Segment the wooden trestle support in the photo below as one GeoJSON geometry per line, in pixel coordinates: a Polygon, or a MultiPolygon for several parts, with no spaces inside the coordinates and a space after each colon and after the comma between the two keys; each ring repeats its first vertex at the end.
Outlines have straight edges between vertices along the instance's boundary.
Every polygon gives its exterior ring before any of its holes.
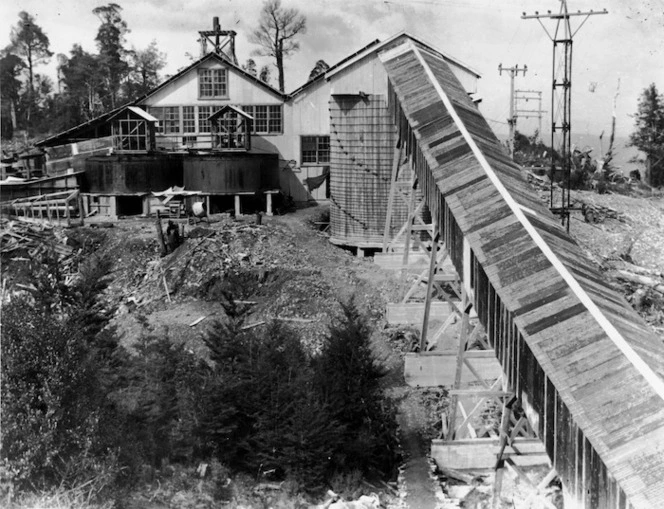
{"type": "Polygon", "coordinates": [[[524,414],[512,388],[507,386],[501,367],[473,308],[471,291],[454,269],[437,225],[422,220],[424,200],[417,192],[418,182],[414,171],[406,180],[401,173],[409,170],[407,161],[402,161],[403,149],[397,148],[395,152],[383,243],[383,256],[399,257],[401,277],[407,282],[409,274],[414,275],[401,300],[392,306],[405,308],[401,313],[393,313],[397,318],[412,324],[418,319],[420,337],[412,353],[406,355],[405,377],[410,386],[449,386],[450,401],[447,411],[441,418],[441,434],[432,444],[432,455],[437,464],[451,462],[450,468],[456,470],[494,470],[493,507],[500,507],[504,469],[509,469],[522,484],[532,489],[527,502],[536,501],[543,507],[556,507],[543,497],[543,491],[557,476],[536,433],[524,414]],[[408,204],[407,220],[390,239],[396,199],[408,204]],[[535,485],[523,472],[522,465],[549,465],[549,473],[535,485]],[[482,421],[488,411],[500,416],[499,428],[482,421]],[[456,350],[450,350],[450,336],[455,336],[456,350]],[[420,264],[410,263],[416,257],[420,264]]]}

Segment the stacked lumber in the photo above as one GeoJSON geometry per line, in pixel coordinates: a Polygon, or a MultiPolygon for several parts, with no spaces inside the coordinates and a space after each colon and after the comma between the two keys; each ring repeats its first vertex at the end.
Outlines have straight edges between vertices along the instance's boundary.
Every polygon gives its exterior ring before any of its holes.
{"type": "Polygon", "coordinates": [[[0,223],[0,254],[9,254],[21,250],[27,250],[27,254],[32,258],[37,256],[44,251],[51,250],[61,257],[68,257],[73,253],[73,249],[66,244],[66,238],[61,235],[55,228],[41,224],[27,223],[16,221],[9,221],[5,220],[0,223]]]}

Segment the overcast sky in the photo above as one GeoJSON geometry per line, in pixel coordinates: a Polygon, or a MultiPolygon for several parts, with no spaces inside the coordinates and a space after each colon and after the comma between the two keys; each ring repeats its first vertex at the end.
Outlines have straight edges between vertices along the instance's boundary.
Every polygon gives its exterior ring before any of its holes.
{"type": "MultiPolygon", "coordinates": [[[[286,62],[286,88],[289,92],[304,83],[316,61],[321,58],[331,65],[377,38],[384,39],[404,29],[482,73],[478,91],[483,99],[481,109],[497,132],[505,132],[509,107],[509,77],[499,75],[498,66],[528,66],[527,74],[516,79],[516,90],[543,90],[544,110],[550,110],[552,43],[537,20],[521,20],[522,12],[559,12],[560,0],[283,0],[283,6],[298,8],[307,18],[307,33],[300,37],[301,50],[286,62]]],[[[633,115],[642,90],[654,81],[664,93],[664,0],[568,0],[569,11],[608,10],[610,14],[591,16],[574,38],[573,93],[573,133],[594,136],[610,129],[614,98],[620,80],[616,106],[618,136],[628,136],[633,127],[633,115]]],[[[126,39],[129,47],[144,48],[154,39],[168,58],[164,74],[172,74],[199,56],[198,30],[211,29],[213,16],[219,16],[222,28],[237,30],[237,57],[243,63],[255,48],[247,39],[259,16],[262,0],[114,0],[123,7],[122,15],[131,30],[126,39]]],[[[53,53],[68,53],[77,42],[90,52],[96,51],[94,39],[100,22],[91,12],[93,8],[110,3],[93,0],[1,0],[0,5],[0,45],[8,45],[11,26],[17,23],[19,10],[31,13],[49,37],[53,53]]],[[[538,123],[519,120],[519,128],[525,132],[532,131],[538,123]]],[[[553,20],[543,20],[549,32],[556,26],[553,20]]],[[[52,63],[41,71],[54,75],[54,61],[52,63]]],[[[257,56],[259,65],[269,61],[257,56]]],[[[575,18],[575,27],[582,18],[575,18]]]]}

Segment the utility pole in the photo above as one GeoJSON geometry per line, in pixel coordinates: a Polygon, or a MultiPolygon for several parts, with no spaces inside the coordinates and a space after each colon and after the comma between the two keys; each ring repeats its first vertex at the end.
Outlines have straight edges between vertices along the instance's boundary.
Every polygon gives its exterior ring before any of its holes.
{"type": "Polygon", "coordinates": [[[516,120],[515,111],[515,103],[514,80],[518,73],[522,72],[524,76],[527,70],[526,64],[522,69],[517,66],[508,68],[504,68],[501,63],[498,68],[500,76],[503,71],[509,73],[510,79],[510,111],[508,120],[509,130],[509,151],[512,157],[514,153],[515,131],[516,120]]]}
{"type": "Polygon", "coordinates": [[[543,113],[547,113],[547,111],[542,109],[542,92],[534,90],[515,90],[515,118],[537,118],[539,122],[538,125],[538,139],[541,140],[542,132],[542,125],[543,113]],[[537,101],[537,109],[533,110],[525,109],[519,109],[519,101],[525,101],[526,103],[530,101],[537,101]]]}
{"type": "Polygon", "coordinates": [[[570,198],[571,178],[571,108],[572,46],[573,38],[579,30],[591,15],[609,13],[606,9],[597,12],[593,11],[570,13],[567,6],[567,0],[561,0],[561,6],[558,14],[549,11],[545,14],[541,14],[537,11],[532,15],[528,15],[524,12],[521,19],[537,19],[553,43],[553,76],[551,110],[552,119],[551,126],[551,172],[550,209],[555,214],[560,215],[562,223],[569,230],[571,202],[570,198]],[[556,164],[556,151],[560,160],[562,184],[560,206],[554,206],[554,182],[559,179],[556,164]],[[555,30],[552,36],[542,22],[542,19],[556,20],[555,30]],[[572,17],[585,17],[574,31],[570,21],[572,17]]]}

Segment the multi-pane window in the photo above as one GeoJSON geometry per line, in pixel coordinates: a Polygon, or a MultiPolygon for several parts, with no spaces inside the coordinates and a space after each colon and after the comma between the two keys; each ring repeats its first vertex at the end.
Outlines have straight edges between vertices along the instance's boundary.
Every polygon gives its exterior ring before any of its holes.
{"type": "Polygon", "coordinates": [[[252,116],[254,120],[251,130],[251,134],[279,134],[283,132],[283,105],[244,105],[240,107],[247,113],[252,116]]]}
{"type": "Polygon", "coordinates": [[[196,133],[196,128],[195,119],[196,119],[194,106],[183,106],[182,111],[182,119],[183,133],[196,133]]]}
{"type": "Polygon", "coordinates": [[[208,120],[209,116],[216,111],[217,107],[213,106],[198,106],[198,131],[201,133],[210,133],[211,129],[210,124],[208,120]]]}
{"type": "Polygon", "coordinates": [[[213,69],[199,69],[199,98],[212,98],[227,97],[228,93],[227,78],[227,70],[217,68],[213,69]]]}
{"type": "Polygon", "coordinates": [[[269,106],[268,111],[268,132],[273,133],[282,131],[282,109],[280,105],[275,106],[269,106]]]}
{"type": "Polygon", "coordinates": [[[260,133],[267,133],[269,124],[268,121],[268,106],[255,106],[254,119],[254,128],[255,132],[260,133]]]}
{"type": "Polygon", "coordinates": [[[330,159],[330,136],[301,136],[301,158],[302,164],[318,164],[329,163],[330,159]]]}
{"type": "Polygon", "coordinates": [[[169,133],[179,133],[180,129],[180,108],[177,106],[173,107],[164,107],[164,132],[168,134],[169,133]]]}
{"type": "Polygon", "coordinates": [[[158,133],[164,133],[164,113],[165,108],[161,107],[148,107],[148,113],[157,119],[158,123],[156,131],[158,133]]]}
{"type": "MultiPolygon", "coordinates": [[[[211,133],[211,128],[208,118],[222,107],[221,105],[206,105],[202,106],[182,106],[160,107],[148,107],[148,112],[158,120],[158,127],[156,132],[166,134],[211,133]]],[[[244,105],[240,108],[254,118],[250,130],[251,134],[281,134],[283,130],[283,105],[244,105]]]]}

